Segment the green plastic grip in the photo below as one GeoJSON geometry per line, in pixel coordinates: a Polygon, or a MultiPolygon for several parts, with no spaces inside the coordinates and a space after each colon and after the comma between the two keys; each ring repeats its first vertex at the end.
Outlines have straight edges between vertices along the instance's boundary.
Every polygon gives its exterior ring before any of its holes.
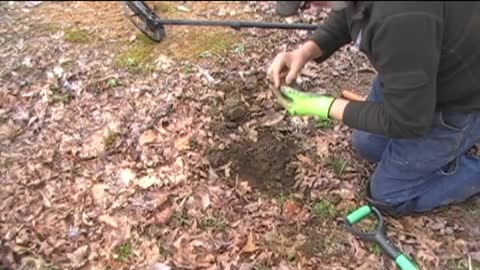
{"type": "Polygon", "coordinates": [[[414,263],[403,254],[400,254],[395,260],[396,264],[398,265],[400,269],[405,270],[418,270],[414,263]]]}
{"type": "Polygon", "coordinates": [[[371,206],[366,205],[357,209],[353,212],[349,214],[346,218],[350,224],[354,224],[358,222],[369,215],[372,211],[370,207],[371,206]]]}
{"type": "MultiPolygon", "coordinates": [[[[417,270],[419,269],[406,255],[402,253],[385,238],[386,236],[383,231],[383,227],[379,227],[382,229],[382,232],[377,231],[373,238],[366,238],[372,241],[376,241],[382,248],[391,258],[395,258],[395,261],[398,267],[402,270],[417,270]]],[[[346,218],[349,224],[352,225],[360,221],[371,214],[373,211],[369,205],[365,205],[351,212],[346,218]]]]}

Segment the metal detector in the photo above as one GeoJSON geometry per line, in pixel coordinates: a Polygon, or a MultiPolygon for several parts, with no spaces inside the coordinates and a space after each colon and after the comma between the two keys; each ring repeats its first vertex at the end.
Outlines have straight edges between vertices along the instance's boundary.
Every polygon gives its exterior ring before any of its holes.
{"type": "Polygon", "coordinates": [[[144,1],[124,1],[124,6],[128,19],[142,32],[149,38],[159,43],[166,35],[165,25],[179,25],[202,26],[213,26],[230,27],[237,30],[244,28],[282,29],[313,30],[317,29],[317,25],[294,23],[295,24],[264,22],[240,21],[220,21],[198,20],[170,19],[161,19],[160,15],[152,10],[144,1]]]}

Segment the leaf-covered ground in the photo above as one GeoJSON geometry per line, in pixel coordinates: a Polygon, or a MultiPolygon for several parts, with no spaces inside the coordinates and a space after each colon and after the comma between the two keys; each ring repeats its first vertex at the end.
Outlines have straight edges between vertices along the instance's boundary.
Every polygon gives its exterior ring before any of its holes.
{"type": "MultiPolygon", "coordinates": [[[[358,159],[351,149],[349,128],[337,123],[320,123],[310,118],[287,117],[272,99],[264,72],[277,52],[296,47],[308,34],[304,31],[183,27],[167,27],[167,38],[160,43],[151,42],[137,31],[123,16],[120,2],[31,2],[1,2],[0,7],[0,174],[0,268],[11,269],[212,269],[395,269],[393,263],[374,245],[357,240],[346,231],[343,221],[346,213],[364,203],[363,186],[373,166],[358,159]]],[[[480,269],[480,211],[475,200],[428,215],[387,220],[388,234],[395,243],[425,269],[480,269]]],[[[365,58],[347,46],[323,64],[309,63],[297,82],[305,89],[337,95],[344,88],[367,94],[374,73],[365,58]]],[[[274,2],[155,2],[156,10],[168,18],[282,20],[273,15],[274,2]]],[[[294,19],[309,23],[322,20],[326,11],[309,10],[294,19]]]]}

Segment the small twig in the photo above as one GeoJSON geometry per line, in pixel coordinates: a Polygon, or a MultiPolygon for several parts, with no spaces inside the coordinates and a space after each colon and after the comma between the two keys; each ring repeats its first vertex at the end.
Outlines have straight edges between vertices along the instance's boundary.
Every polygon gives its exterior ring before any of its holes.
{"type": "Polygon", "coordinates": [[[468,264],[469,268],[467,269],[472,270],[472,266],[471,257],[472,256],[468,255],[468,264]]]}

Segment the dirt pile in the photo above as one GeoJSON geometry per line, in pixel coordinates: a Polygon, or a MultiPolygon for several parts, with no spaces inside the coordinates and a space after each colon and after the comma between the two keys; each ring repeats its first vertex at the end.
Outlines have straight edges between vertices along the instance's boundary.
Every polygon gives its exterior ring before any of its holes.
{"type": "Polygon", "coordinates": [[[294,141],[288,138],[282,139],[276,138],[271,130],[265,129],[258,134],[258,139],[255,143],[247,138],[223,150],[217,149],[213,149],[208,156],[211,165],[217,168],[225,165],[231,161],[231,165],[233,180],[238,173],[239,179],[248,181],[251,186],[267,193],[272,193],[288,192],[294,183],[295,169],[290,163],[294,159],[298,149],[294,141]]]}

